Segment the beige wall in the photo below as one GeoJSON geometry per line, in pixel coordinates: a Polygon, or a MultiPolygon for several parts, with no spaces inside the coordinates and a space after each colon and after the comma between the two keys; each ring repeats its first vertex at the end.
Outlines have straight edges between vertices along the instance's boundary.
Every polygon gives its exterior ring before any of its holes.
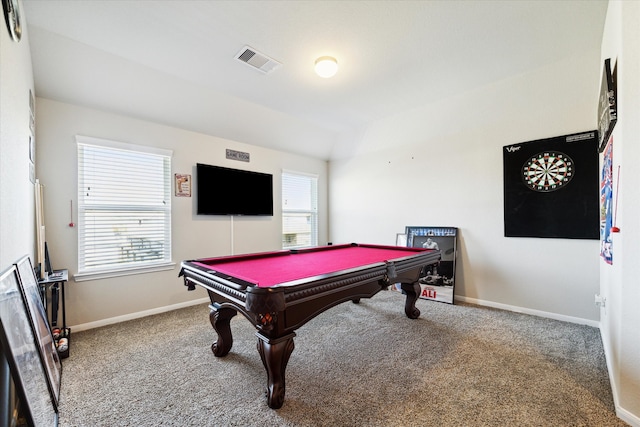
{"type": "Polygon", "coordinates": [[[35,251],[35,221],[34,186],[30,180],[29,163],[29,122],[30,118],[29,105],[29,92],[33,90],[33,77],[27,28],[23,21],[23,35],[21,41],[15,42],[10,37],[3,19],[0,23],[0,207],[0,270],[4,270],[24,255],[28,254],[33,258],[35,251]]]}
{"type": "Polygon", "coordinates": [[[618,121],[613,132],[613,159],[614,177],[617,181],[617,171],[620,166],[620,181],[619,188],[614,187],[614,198],[617,193],[617,225],[622,231],[613,234],[613,265],[600,262],[601,292],[607,303],[601,310],[601,329],[606,352],[618,415],[631,425],[640,426],[640,334],[637,329],[640,324],[640,259],[640,189],[638,184],[640,180],[640,148],[639,144],[640,126],[640,32],[638,24],[640,20],[640,1],[610,1],[609,3],[602,44],[601,59],[611,58],[612,64],[617,67],[618,89],[618,121]]]}
{"type": "Polygon", "coordinates": [[[594,304],[594,296],[598,291],[598,240],[505,238],[503,224],[503,146],[526,141],[595,129],[599,74],[599,52],[595,50],[554,64],[430,105],[397,115],[370,125],[343,153],[342,160],[330,162],[330,212],[331,238],[335,241],[368,241],[376,243],[392,243],[405,226],[454,226],[460,228],[456,294],[457,298],[596,326],[600,315],[594,304]]]}
{"type": "Polygon", "coordinates": [[[69,227],[71,202],[77,207],[77,160],[75,134],[173,150],[172,173],[191,173],[195,179],[195,163],[204,163],[269,173],[274,175],[274,217],[266,217],[195,216],[195,198],[174,197],[172,201],[172,238],[174,270],[79,282],[70,281],[67,288],[67,318],[70,325],[85,327],[94,326],[146,312],[184,305],[206,296],[204,291],[187,292],[178,276],[179,264],[182,260],[239,253],[266,251],[281,249],[281,217],[280,176],[283,169],[319,174],[319,217],[320,221],[319,242],[327,242],[326,188],[327,170],[326,162],[249,145],[46,99],[37,98],[37,110],[38,152],[43,160],[38,163],[37,171],[45,188],[45,219],[49,248],[55,268],[68,268],[71,274],[77,273],[77,228],[69,227]],[[227,160],[224,153],[227,148],[251,153],[250,163],[227,160]]]}

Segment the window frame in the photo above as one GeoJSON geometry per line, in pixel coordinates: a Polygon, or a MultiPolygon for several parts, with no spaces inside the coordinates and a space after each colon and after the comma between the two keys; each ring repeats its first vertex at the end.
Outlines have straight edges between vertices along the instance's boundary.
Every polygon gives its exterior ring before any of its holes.
{"type": "Polygon", "coordinates": [[[319,176],[315,174],[283,169],[281,175],[281,198],[282,220],[281,243],[283,249],[293,249],[297,248],[318,246],[319,238],[319,221],[318,206],[319,202],[318,185],[319,176]],[[285,175],[289,175],[303,178],[307,178],[313,181],[311,192],[311,209],[285,209],[285,175]],[[284,222],[287,214],[307,214],[311,215],[312,228],[311,233],[310,245],[295,245],[285,246],[285,231],[284,222]]]}
{"type": "MultiPolygon", "coordinates": [[[[77,208],[78,227],[77,244],[77,253],[78,271],[74,276],[75,281],[84,281],[152,272],[170,270],[174,269],[176,264],[172,259],[172,222],[171,199],[172,194],[171,165],[173,151],[159,148],[78,135],[76,135],[76,147],[78,155],[77,162],[77,195],[78,199],[77,208]],[[168,248],[164,250],[167,254],[161,259],[141,262],[133,261],[119,267],[117,262],[98,268],[87,268],[81,263],[82,245],[87,242],[83,240],[85,229],[84,218],[85,205],[82,197],[84,177],[80,162],[80,153],[81,145],[99,147],[109,150],[129,151],[138,154],[145,154],[164,157],[163,190],[166,196],[166,205],[161,209],[150,207],[149,211],[165,212],[167,216],[163,222],[163,233],[165,237],[163,242],[168,244],[168,248]],[[164,162],[168,159],[168,165],[164,162]]],[[[125,206],[121,211],[125,212],[136,206],[131,204],[125,206]]],[[[139,210],[142,205],[138,205],[139,210]]]]}

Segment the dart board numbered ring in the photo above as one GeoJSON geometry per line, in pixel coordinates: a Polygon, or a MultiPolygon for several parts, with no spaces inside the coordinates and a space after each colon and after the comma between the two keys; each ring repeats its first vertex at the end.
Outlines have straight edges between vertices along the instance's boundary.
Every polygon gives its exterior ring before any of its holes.
{"type": "Polygon", "coordinates": [[[570,157],[560,152],[546,151],[537,154],[529,158],[524,164],[522,168],[522,172],[523,180],[527,187],[538,192],[551,192],[565,187],[571,180],[574,174],[574,162],[570,157]]]}

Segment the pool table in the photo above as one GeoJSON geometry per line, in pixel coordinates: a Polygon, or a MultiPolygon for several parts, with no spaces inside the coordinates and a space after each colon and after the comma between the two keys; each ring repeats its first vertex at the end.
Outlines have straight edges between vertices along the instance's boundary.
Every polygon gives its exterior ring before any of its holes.
{"type": "Polygon", "coordinates": [[[183,261],[179,275],[184,278],[184,285],[193,290],[197,284],[206,289],[210,298],[210,321],[218,336],[211,348],[215,356],[224,357],[232,348],[230,321],[239,311],[257,328],[257,347],[268,376],[266,395],[269,407],[276,409],[283,405],[285,394],[285,370],[294,346],[295,330],[319,314],[338,304],[348,301],[358,303],[361,298],[369,298],[392,284],[399,283],[406,297],[404,312],[410,319],[419,318],[420,312],[415,305],[420,294],[419,277],[423,267],[440,261],[440,251],[425,249],[351,243],[300,249],[183,261]]]}

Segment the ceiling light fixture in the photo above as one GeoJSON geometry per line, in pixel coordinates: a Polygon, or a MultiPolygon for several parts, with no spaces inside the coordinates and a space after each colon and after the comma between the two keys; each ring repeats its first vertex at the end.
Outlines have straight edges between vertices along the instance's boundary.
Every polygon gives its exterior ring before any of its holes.
{"type": "Polygon", "coordinates": [[[325,78],[329,78],[335,75],[337,71],[338,67],[337,61],[335,58],[328,56],[324,56],[319,58],[315,61],[315,72],[321,77],[325,78]]]}

